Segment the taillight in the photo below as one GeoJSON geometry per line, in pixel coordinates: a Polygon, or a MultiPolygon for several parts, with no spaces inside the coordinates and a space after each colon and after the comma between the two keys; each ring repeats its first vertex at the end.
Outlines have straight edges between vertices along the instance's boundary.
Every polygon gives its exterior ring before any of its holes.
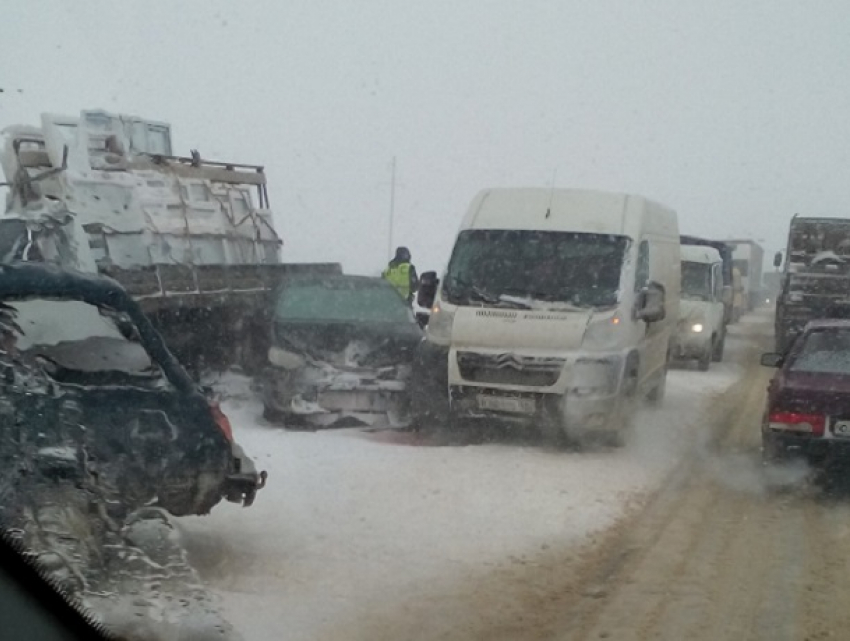
{"type": "Polygon", "coordinates": [[[232,427],[228,418],[222,411],[218,402],[214,401],[209,401],[210,409],[216,424],[221,430],[229,442],[233,442],[232,427]]]}
{"type": "Polygon", "coordinates": [[[825,415],[806,414],[791,412],[771,412],[768,418],[768,427],[773,430],[802,433],[817,436],[821,436],[824,434],[826,419],[825,415]]]}

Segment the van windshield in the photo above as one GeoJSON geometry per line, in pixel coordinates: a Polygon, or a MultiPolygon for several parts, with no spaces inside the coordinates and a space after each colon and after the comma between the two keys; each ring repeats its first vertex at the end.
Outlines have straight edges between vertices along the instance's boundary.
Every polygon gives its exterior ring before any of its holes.
{"type": "Polygon", "coordinates": [[[615,306],[617,302],[623,261],[630,240],[624,236],[584,233],[519,230],[467,230],[460,233],[451,257],[444,285],[444,296],[453,304],[480,304],[496,306],[522,306],[524,300],[564,303],[574,306],[591,308],[615,306]]]}
{"type": "Polygon", "coordinates": [[[681,277],[682,299],[702,301],[711,301],[712,297],[711,278],[712,264],[682,261],[681,265],[682,273],[681,277]]]}

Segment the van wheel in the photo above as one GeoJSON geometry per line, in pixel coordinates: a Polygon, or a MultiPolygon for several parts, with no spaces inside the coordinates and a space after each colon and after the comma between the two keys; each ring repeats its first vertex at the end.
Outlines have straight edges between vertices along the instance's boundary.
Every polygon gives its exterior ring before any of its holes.
{"type": "Polygon", "coordinates": [[[716,341],[712,355],[712,360],[715,362],[722,362],[725,348],[725,342],[726,334],[725,330],[721,333],[720,340],[716,341]]]}
{"type": "Polygon", "coordinates": [[[666,393],[666,387],[668,367],[665,363],[665,365],[657,383],[649,392],[646,397],[648,402],[653,405],[659,405],[662,403],[666,393]]]}
{"type": "Polygon", "coordinates": [[[711,363],[712,357],[714,350],[714,339],[711,344],[700,357],[698,360],[698,367],[699,371],[708,371],[711,363]]]}

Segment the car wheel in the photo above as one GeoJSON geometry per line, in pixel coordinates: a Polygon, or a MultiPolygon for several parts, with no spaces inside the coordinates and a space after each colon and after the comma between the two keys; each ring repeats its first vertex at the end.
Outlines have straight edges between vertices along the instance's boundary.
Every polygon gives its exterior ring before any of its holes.
{"type": "Polygon", "coordinates": [[[699,371],[708,371],[710,367],[712,356],[714,349],[714,340],[712,342],[698,360],[698,367],[699,371]]]}
{"type": "Polygon", "coordinates": [[[712,360],[715,362],[722,362],[725,348],[725,342],[726,334],[725,329],[721,335],[719,340],[715,344],[712,356],[712,360]]]}

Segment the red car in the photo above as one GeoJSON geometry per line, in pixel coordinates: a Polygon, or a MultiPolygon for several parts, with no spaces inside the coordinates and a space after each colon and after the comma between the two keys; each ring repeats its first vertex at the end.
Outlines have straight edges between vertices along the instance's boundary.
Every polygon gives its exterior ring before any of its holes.
{"type": "Polygon", "coordinates": [[[850,321],[838,320],[823,320],[808,323],[786,355],[771,353],[762,355],[760,364],[780,368],[768,387],[767,406],[762,426],[763,459],[772,462],[795,457],[802,457],[814,464],[822,463],[831,455],[843,452],[850,453],[850,321]]]}

